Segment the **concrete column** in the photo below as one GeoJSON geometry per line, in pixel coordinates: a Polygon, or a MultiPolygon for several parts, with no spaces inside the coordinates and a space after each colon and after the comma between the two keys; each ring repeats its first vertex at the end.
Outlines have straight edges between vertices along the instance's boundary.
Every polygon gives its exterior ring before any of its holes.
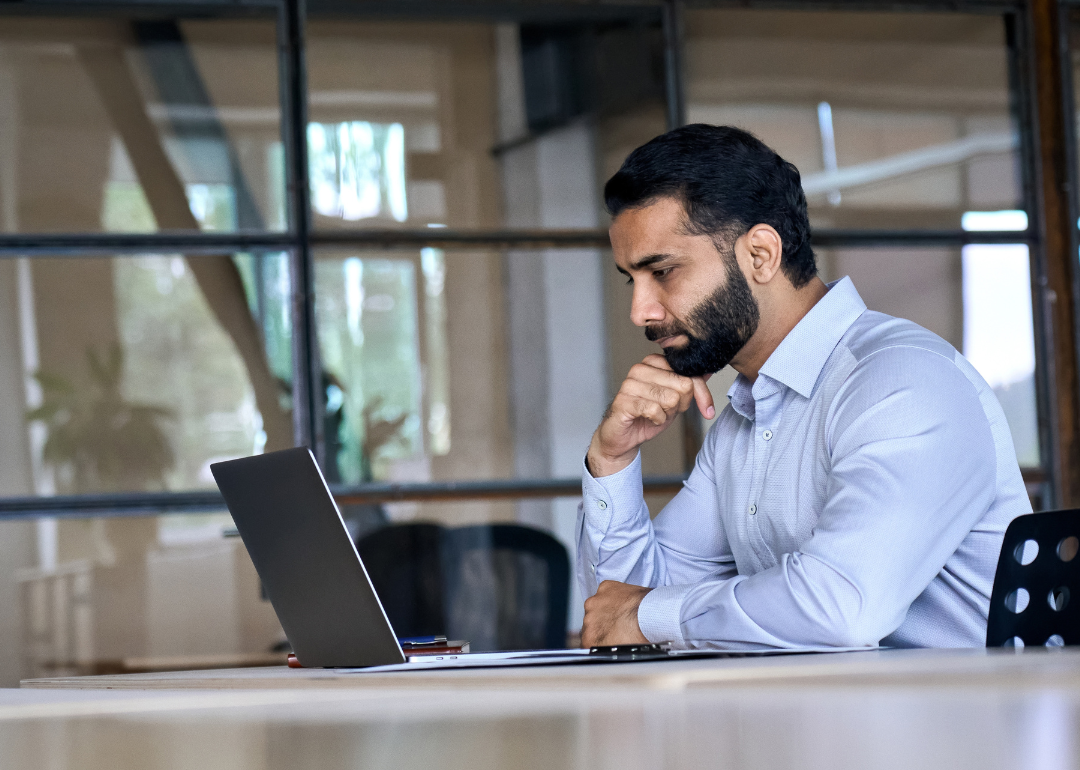
{"type": "MultiPolygon", "coordinates": [[[[602,253],[595,249],[509,251],[506,258],[511,400],[516,474],[521,477],[579,476],[582,458],[607,400],[607,367],[602,253]]],[[[520,144],[500,155],[507,227],[590,228],[599,225],[593,126],[586,122],[566,126],[520,144]]],[[[517,27],[504,24],[497,35],[500,76],[500,133],[505,143],[526,137],[517,27]]],[[[553,532],[573,553],[577,499],[519,501],[518,521],[553,532]]],[[[582,599],[575,591],[571,604],[570,628],[580,628],[582,599]]]]}

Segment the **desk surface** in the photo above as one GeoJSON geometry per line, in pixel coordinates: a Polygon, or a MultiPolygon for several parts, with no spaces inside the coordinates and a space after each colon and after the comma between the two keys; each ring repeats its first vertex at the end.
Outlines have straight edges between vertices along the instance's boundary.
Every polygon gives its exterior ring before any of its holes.
{"type": "Polygon", "coordinates": [[[316,670],[254,669],[27,681],[22,690],[0,690],[0,770],[170,768],[282,770],[305,766],[323,768],[560,768],[605,769],[730,767],[748,770],[793,766],[834,770],[874,768],[1035,768],[1051,770],[1080,767],[1080,651],[893,651],[755,659],[694,660],[561,667],[369,674],[316,670]]]}

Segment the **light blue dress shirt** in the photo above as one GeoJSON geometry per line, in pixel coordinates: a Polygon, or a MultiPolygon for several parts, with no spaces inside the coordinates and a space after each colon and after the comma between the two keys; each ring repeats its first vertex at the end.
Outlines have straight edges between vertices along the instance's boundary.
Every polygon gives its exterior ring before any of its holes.
{"type": "Polygon", "coordinates": [[[578,516],[578,574],[585,597],[607,579],[655,588],[641,601],[637,622],[650,642],[671,642],[675,648],[711,647],[892,646],[946,647],[983,646],[994,572],[1005,528],[1014,517],[1031,511],[1006,419],[994,393],[971,365],[946,341],[913,323],[868,310],[849,278],[836,282],[769,357],[753,384],[740,374],[728,393],[730,401],[710,430],[685,486],[652,522],[642,496],[640,457],[617,474],[595,479],[584,469],[582,502],[578,516]]]}

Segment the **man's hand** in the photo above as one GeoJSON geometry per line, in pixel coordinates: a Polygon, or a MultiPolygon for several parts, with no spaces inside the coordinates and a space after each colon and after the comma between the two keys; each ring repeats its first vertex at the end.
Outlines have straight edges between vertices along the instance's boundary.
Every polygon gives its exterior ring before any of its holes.
{"type": "Polygon", "coordinates": [[[710,419],[715,413],[712,396],[706,384],[707,377],[687,378],[674,373],[663,355],[651,354],[631,369],[593,436],[587,456],[589,472],[595,477],[608,476],[625,468],[632,463],[639,446],[663,432],[694,401],[705,418],[710,419]]]}
{"type": "Polygon", "coordinates": [[[637,612],[642,599],[652,589],[605,579],[599,586],[596,594],[584,602],[585,612],[581,637],[582,647],[623,644],[648,644],[648,639],[641,633],[637,619],[637,612]]]}

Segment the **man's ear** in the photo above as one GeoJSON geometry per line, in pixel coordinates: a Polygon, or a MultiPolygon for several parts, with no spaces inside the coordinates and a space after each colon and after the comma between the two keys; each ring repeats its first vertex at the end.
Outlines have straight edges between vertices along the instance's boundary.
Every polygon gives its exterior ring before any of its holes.
{"type": "Polygon", "coordinates": [[[750,274],[754,281],[761,284],[768,284],[780,269],[782,260],[782,241],[777,231],[768,224],[758,224],[753,227],[743,236],[750,258],[750,274]]]}

